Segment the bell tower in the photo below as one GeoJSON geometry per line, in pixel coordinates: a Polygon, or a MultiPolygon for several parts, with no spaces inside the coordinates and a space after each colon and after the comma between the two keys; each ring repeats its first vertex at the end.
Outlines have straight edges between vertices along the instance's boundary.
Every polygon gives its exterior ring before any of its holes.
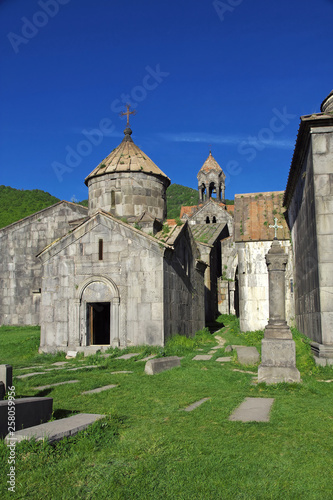
{"type": "Polygon", "coordinates": [[[198,182],[199,198],[199,203],[203,203],[211,198],[215,199],[218,202],[225,202],[225,175],[223,171],[212,155],[211,150],[207,159],[204,163],[197,175],[198,182]]]}

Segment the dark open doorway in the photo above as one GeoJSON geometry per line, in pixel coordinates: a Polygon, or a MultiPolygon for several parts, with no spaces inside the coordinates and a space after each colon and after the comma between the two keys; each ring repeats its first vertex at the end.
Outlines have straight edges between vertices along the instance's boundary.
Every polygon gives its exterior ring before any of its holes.
{"type": "Polygon", "coordinates": [[[87,303],[87,312],[88,334],[90,345],[110,345],[110,302],[101,302],[99,303],[87,303]]]}

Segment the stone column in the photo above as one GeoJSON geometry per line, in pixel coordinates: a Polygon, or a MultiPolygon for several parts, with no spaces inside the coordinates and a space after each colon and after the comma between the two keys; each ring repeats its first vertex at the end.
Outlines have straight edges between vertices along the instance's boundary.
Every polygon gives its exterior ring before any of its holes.
{"type": "Polygon", "coordinates": [[[274,383],[283,382],[300,382],[300,374],[296,367],[296,357],[295,342],[293,341],[291,332],[285,319],[285,270],[288,259],[288,255],[284,251],[277,239],[274,239],[270,249],[266,256],[266,263],[268,268],[269,284],[269,320],[265,329],[264,338],[262,341],[262,350],[261,363],[258,369],[258,382],[274,383]]]}
{"type": "Polygon", "coordinates": [[[229,314],[235,315],[236,314],[235,307],[235,288],[236,286],[235,281],[230,281],[228,282],[229,286],[229,314]]]}

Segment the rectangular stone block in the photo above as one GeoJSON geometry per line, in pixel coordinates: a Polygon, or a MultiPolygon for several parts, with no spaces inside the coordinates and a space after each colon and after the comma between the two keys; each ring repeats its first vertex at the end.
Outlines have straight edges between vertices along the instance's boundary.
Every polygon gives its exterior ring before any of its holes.
{"type": "MultiPolygon", "coordinates": [[[[50,419],[52,415],[53,398],[30,397],[28,398],[15,399],[15,430],[20,431],[18,430],[38,425],[50,419]]],[[[8,415],[9,405],[8,407],[9,400],[0,401],[0,437],[5,437],[8,433],[8,415]]]]}
{"type": "Polygon", "coordinates": [[[1,365],[0,366],[0,382],[3,382],[5,390],[6,391],[9,389],[7,388],[12,386],[12,366],[8,364],[3,364],[1,365]]]}
{"type": "Polygon", "coordinates": [[[262,342],[261,362],[261,366],[288,367],[295,367],[296,352],[295,347],[295,342],[292,340],[283,340],[263,339],[262,342]]]}
{"type": "Polygon", "coordinates": [[[145,366],[145,373],[149,375],[153,375],[173,368],[176,367],[180,367],[180,358],[176,356],[169,356],[171,357],[166,357],[148,360],[145,366]]]}

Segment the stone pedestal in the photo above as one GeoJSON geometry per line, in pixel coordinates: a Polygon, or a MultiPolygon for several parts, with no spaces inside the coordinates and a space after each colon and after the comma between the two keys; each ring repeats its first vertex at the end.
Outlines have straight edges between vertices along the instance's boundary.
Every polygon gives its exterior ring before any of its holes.
{"type": "Polygon", "coordinates": [[[266,263],[268,268],[269,280],[269,321],[265,329],[264,339],[262,341],[262,348],[261,363],[258,369],[258,382],[265,382],[269,384],[283,382],[300,382],[300,374],[296,367],[296,357],[295,342],[293,341],[291,332],[285,320],[285,268],[287,263],[288,257],[279,243],[275,238],[271,247],[266,256],[266,263]]]}

